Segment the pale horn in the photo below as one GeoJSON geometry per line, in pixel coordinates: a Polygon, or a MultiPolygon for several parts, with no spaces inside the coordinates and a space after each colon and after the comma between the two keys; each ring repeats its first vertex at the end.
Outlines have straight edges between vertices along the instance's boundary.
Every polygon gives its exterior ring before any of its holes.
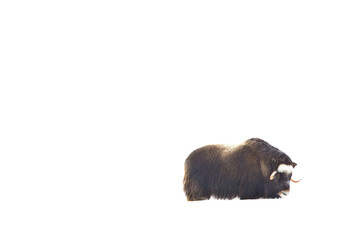
{"type": "Polygon", "coordinates": [[[277,172],[278,171],[274,171],[270,176],[270,180],[273,180],[277,172]]]}
{"type": "Polygon", "coordinates": [[[296,181],[296,180],[291,179],[292,182],[297,183],[301,181],[301,179],[296,181]]]}

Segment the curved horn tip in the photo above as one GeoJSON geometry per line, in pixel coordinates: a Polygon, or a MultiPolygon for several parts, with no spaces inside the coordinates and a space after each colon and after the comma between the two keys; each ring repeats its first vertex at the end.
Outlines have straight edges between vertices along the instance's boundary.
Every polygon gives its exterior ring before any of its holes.
{"type": "Polygon", "coordinates": [[[291,179],[291,181],[295,183],[299,183],[301,180],[302,179],[298,180],[295,180],[291,179]]]}

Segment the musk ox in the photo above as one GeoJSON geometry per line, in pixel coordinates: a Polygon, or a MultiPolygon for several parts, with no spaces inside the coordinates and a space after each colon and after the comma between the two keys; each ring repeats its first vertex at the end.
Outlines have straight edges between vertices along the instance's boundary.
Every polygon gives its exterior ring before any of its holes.
{"type": "Polygon", "coordinates": [[[218,199],[232,199],[236,197],[243,199],[272,198],[280,198],[285,196],[289,193],[290,187],[290,181],[299,182],[291,179],[293,168],[297,165],[284,153],[263,140],[258,138],[252,138],[239,145],[230,146],[224,145],[210,145],[202,147],[192,152],[185,161],[185,175],[183,180],[184,188],[188,201],[201,200],[209,199],[212,196],[218,199]]]}

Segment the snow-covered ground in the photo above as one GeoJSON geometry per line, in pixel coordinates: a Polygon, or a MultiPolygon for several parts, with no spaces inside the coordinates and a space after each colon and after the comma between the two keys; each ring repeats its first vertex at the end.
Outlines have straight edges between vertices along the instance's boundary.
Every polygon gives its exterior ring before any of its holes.
{"type": "Polygon", "coordinates": [[[359,133],[359,68],[360,64],[359,5],[356,1],[339,2],[329,1],[252,1],[245,3],[234,1],[83,1],[72,0],[55,3],[36,1],[0,2],[0,64],[0,239],[280,239],[359,239],[359,133]],[[297,165],[293,177],[302,181],[292,185],[289,197],[276,200],[216,200],[187,202],[182,187],[185,158],[196,148],[210,144],[238,144],[251,137],[259,137],[288,154],[297,165]]]}

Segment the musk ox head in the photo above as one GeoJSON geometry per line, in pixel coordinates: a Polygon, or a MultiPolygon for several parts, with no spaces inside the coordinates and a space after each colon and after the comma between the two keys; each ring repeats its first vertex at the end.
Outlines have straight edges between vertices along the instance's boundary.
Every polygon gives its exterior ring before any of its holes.
{"type": "Polygon", "coordinates": [[[289,165],[285,164],[280,164],[277,169],[272,172],[269,178],[270,182],[268,186],[269,188],[269,192],[276,193],[278,197],[283,197],[288,195],[290,190],[290,181],[295,182],[293,183],[297,183],[301,180],[296,181],[292,179],[292,174],[293,168],[298,164],[294,163],[293,163],[289,165]]]}

